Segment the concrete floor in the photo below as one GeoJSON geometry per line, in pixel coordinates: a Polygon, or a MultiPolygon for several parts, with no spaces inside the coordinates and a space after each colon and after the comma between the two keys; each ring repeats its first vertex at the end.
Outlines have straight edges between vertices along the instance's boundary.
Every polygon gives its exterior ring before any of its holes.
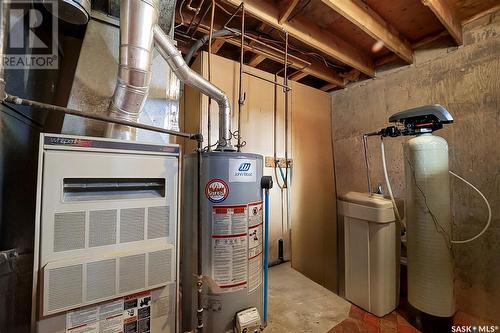
{"type": "Polygon", "coordinates": [[[350,303],[291,268],[290,263],[286,263],[270,268],[269,279],[269,322],[265,332],[279,332],[300,333],[305,332],[324,333],[329,331],[333,327],[348,317],[350,307],[350,303]]]}

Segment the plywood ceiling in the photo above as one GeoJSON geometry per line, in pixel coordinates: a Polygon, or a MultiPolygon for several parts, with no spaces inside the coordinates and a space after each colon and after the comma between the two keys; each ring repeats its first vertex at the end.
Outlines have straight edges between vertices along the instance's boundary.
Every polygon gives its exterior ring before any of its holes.
{"type": "MultiPolygon", "coordinates": [[[[462,24],[500,8],[500,0],[294,0],[245,0],[245,34],[252,39],[245,38],[244,63],[273,73],[282,72],[284,62],[285,32],[289,34],[289,78],[325,90],[340,89],[350,82],[373,77],[378,66],[399,60],[404,65],[413,63],[413,49],[446,34],[457,44],[462,43],[462,24]]],[[[175,35],[181,49],[185,52],[200,38],[210,30],[210,19],[212,0],[184,0],[177,2],[176,28],[175,35]]],[[[234,60],[239,60],[241,42],[238,34],[213,40],[213,52],[234,60]]],[[[214,30],[222,29],[242,0],[216,0],[214,30]]],[[[241,11],[239,11],[227,26],[239,30],[241,26],[241,11]]]]}

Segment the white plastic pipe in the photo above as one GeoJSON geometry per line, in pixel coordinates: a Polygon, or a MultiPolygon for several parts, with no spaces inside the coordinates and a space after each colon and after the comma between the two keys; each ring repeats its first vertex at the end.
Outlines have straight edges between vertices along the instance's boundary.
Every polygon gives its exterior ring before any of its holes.
{"type": "Polygon", "coordinates": [[[389,180],[386,162],[385,151],[385,149],[383,139],[381,139],[381,152],[383,168],[384,176],[387,189],[389,193],[390,198],[392,202],[394,211],[397,219],[400,223],[406,227],[403,223],[403,222],[399,213],[399,211],[396,205],[395,199],[393,194],[391,185],[389,180]]]}

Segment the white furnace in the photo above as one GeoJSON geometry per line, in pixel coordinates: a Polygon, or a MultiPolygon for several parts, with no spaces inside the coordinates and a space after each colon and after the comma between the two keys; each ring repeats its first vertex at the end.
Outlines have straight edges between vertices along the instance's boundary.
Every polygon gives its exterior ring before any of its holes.
{"type": "Polygon", "coordinates": [[[34,271],[34,287],[32,330],[42,333],[55,332],[88,333],[107,332],[141,333],[176,332],[178,312],[178,253],[179,147],[175,145],[160,145],[118,140],[62,135],[42,134],[40,141],[34,271]]]}

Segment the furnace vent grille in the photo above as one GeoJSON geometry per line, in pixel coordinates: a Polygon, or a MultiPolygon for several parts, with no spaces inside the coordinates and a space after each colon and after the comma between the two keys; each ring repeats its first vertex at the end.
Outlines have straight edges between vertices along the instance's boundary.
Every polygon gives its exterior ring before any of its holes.
{"type": "Polygon", "coordinates": [[[111,245],[116,243],[116,232],[117,214],[117,210],[101,210],[99,211],[90,211],[89,216],[89,247],[94,247],[107,245],[111,245]]]}
{"type": "Polygon", "coordinates": [[[166,249],[168,250],[163,250],[149,253],[148,272],[148,286],[152,286],[160,284],[168,283],[172,280],[171,276],[172,264],[172,249],[166,249]]]}
{"type": "Polygon", "coordinates": [[[170,216],[170,206],[160,206],[158,207],[148,207],[148,239],[152,239],[164,237],[169,237],[169,230],[170,222],[169,224],[170,216]]]}
{"type": "Polygon", "coordinates": [[[116,260],[113,259],[94,262],[87,263],[87,279],[86,283],[87,287],[87,295],[86,300],[89,301],[110,297],[116,294],[116,260]]]}
{"type": "Polygon", "coordinates": [[[54,216],[54,252],[58,252],[85,248],[85,212],[79,212],[57,213],[54,216]]]}
{"type": "Polygon", "coordinates": [[[76,305],[82,302],[82,265],[75,265],[66,267],[50,269],[48,273],[48,307],[49,311],[76,305]]]}
{"type": "Polygon", "coordinates": [[[144,234],[145,212],[145,208],[130,208],[128,209],[122,209],[120,212],[120,243],[123,243],[144,240],[144,234]]]}
{"type": "Polygon", "coordinates": [[[120,293],[122,293],[144,288],[145,288],[145,254],[139,254],[141,255],[136,255],[124,257],[119,258],[119,287],[120,293]]]}

